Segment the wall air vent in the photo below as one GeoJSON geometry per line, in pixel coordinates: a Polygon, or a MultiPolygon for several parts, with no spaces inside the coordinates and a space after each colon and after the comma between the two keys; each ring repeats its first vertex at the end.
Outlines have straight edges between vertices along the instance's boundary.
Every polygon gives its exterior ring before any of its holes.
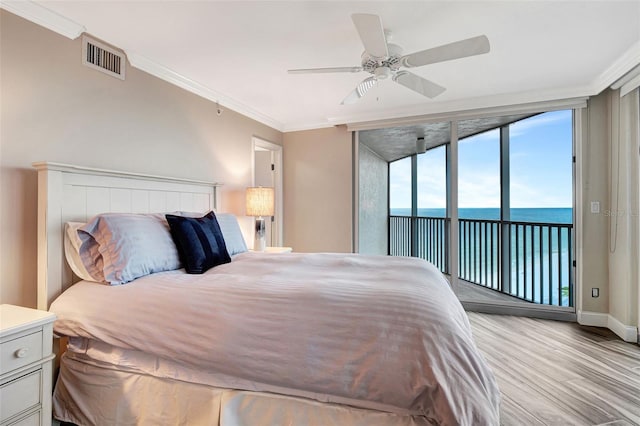
{"type": "Polygon", "coordinates": [[[82,50],[82,63],[87,66],[123,80],[125,79],[126,58],[123,52],[120,52],[107,45],[89,37],[83,35],[82,40],[83,49],[82,50]]]}

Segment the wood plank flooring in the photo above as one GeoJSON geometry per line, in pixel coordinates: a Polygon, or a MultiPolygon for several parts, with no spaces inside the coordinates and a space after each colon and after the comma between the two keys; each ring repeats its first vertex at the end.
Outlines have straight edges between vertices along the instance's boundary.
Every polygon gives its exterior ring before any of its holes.
{"type": "Polygon", "coordinates": [[[468,312],[477,345],[494,371],[502,394],[501,413],[501,424],[507,426],[542,425],[580,425],[621,426],[640,425],[640,346],[624,342],[609,330],[583,326],[573,323],[509,316],[494,315],[468,312]]]}

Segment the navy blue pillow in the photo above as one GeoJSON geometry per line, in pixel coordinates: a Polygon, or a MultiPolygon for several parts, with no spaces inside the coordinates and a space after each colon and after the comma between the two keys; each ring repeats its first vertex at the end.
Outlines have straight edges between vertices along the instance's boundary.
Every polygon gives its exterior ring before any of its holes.
{"type": "Polygon", "coordinates": [[[192,274],[201,274],[215,266],[231,262],[222,233],[214,213],[211,212],[200,218],[185,217],[167,214],[166,218],[169,224],[172,236],[183,264],[187,273],[192,274]]]}

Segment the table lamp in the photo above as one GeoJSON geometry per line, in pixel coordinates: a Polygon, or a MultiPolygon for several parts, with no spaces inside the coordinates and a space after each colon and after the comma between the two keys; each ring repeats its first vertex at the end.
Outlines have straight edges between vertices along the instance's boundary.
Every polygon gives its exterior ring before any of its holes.
{"type": "Polygon", "coordinates": [[[264,251],[266,246],[265,233],[265,221],[263,216],[274,216],[274,188],[270,187],[249,187],[246,191],[246,212],[247,216],[252,216],[256,217],[255,230],[254,251],[264,251]]]}

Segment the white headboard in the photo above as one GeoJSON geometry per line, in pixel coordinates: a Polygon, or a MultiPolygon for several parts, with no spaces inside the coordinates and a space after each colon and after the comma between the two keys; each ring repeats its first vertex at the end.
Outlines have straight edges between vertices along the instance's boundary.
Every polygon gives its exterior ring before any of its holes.
{"type": "Polygon", "coordinates": [[[47,310],[51,302],[65,289],[72,285],[74,277],[65,260],[63,232],[65,223],[69,221],[84,222],[96,214],[110,212],[155,213],[178,211],[189,211],[206,212],[217,207],[217,183],[99,169],[48,162],[38,162],[32,164],[38,171],[38,302],[38,309],[47,310]]]}

